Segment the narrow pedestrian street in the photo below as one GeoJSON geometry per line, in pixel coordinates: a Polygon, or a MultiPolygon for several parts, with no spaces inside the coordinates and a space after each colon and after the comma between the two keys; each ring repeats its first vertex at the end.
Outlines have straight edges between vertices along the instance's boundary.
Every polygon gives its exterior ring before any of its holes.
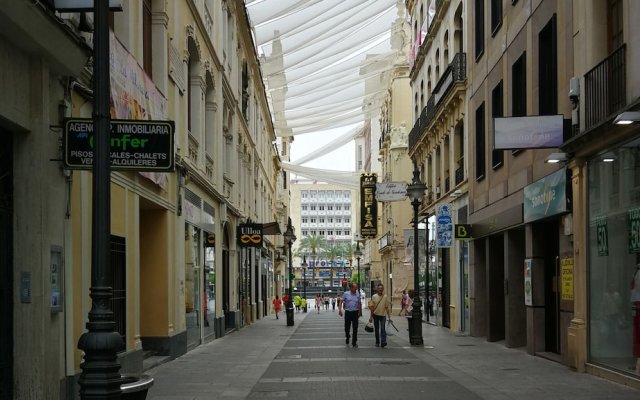
{"type": "Polygon", "coordinates": [[[279,319],[266,318],[238,331],[199,347],[177,359],[147,371],[156,380],[146,399],[152,400],[191,399],[289,398],[294,399],[396,399],[410,397],[442,399],[533,399],[640,399],[640,390],[620,385],[586,374],[577,373],[558,363],[529,355],[521,349],[508,349],[501,343],[489,343],[483,338],[456,335],[440,327],[423,324],[424,348],[409,346],[406,320],[400,316],[393,319],[400,332],[389,326],[388,347],[382,348],[374,347],[374,334],[363,331],[365,316],[361,319],[357,349],[345,344],[343,321],[336,312],[322,310],[320,315],[310,309],[308,313],[295,313],[295,326],[287,327],[284,312],[279,319]]]}

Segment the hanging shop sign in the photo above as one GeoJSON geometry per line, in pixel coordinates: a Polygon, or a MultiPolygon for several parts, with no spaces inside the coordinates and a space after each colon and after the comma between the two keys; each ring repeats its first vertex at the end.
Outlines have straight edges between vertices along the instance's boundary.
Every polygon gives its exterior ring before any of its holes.
{"type": "Polygon", "coordinates": [[[205,239],[204,243],[204,247],[215,247],[215,235],[214,233],[206,232],[205,233],[204,239],[205,239]]]}
{"type": "Polygon", "coordinates": [[[451,205],[447,203],[437,205],[436,210],[436,247],[441,248],[450,248],[453,244],[453,230],[454,226],[453,222],[451,205]]]}
{"type": "Polygon", "coordinates": [[[262,224],[248,223],[246,224],[240,224],[238,227],[238,245],[241,247],[262,247],[263,243],[263,228],[262,224]]]}
{"type": "Polygon", "coordinates": [[[608,222],[606,216],[602,216],[600,217],[596,217],[596,227],[597,247],[599,256],[609,256],[608,245],[608,222]]]}
{"type": "Polygon", "coordinates": [[[563,144],[564,140],[564,132],[565,122],[562,115],[552,115],[548,116],[505,117],[497,117],[493,119],[494,127],[494,150],[514,150],[525,149],[556,148],[563,144]]]}
{"type": "Polygon", "coordinates": [[[360,239],[373,239],[377,237],[377,216],[378,218],[377,207],[376,191],[377,175],[374,173],[362,173],[360,179],[360,200],[361,205],[360,234],[360,239]]]}
{"type": "MultiPolygon", "coordinates": [[[[124,120],[111,120],[110,147],[110,161],[112,170],[124,170],[170,172],[174,171],[174,121],[124,120]]],[[[71,169],[92,169],[94,157],[94,125],[92,119],[70,119],[65,122],[63,143],[64,149],[64,167],[71,169]]]]}
{"type": "Polygon", "coordinates": [[[376,184],[376,200],[381,202],[385,202],[402,201],[406,199],[407,193],[407,182],[382,182],[376,184]]]}
{"type": "Polygon", "coordinates": [[[566,167],[559,170],[529,185],[524,188],[524,222],[530,222],[551,216],[563,213],[568,212],[567,190],[566,167]]]}
{"type": "MultiPolygon", "coordinates": [[[[54,9],[61,12],[78,12],[82,11],[87,12],[93,12],[95,8],[94,4],[94,0],[45,0],[45,4],[46,3],[52,4],[54,9]]],[[[109,0],[109,11],[122,11],[122,0],[109,0]]]]}

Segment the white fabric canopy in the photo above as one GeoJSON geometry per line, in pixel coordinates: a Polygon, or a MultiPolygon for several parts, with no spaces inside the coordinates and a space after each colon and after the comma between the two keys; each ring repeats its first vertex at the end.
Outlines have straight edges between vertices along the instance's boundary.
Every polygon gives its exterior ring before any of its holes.
{"type": "MultiPolygon", "coordinates": [[[[355,124],[362,126],[365,121],[378,111],[386,92],[386,86],[380,82],[398,58],[400,49],[392,45],[393,38],[399,35],[405,21],[404,4],[403,0],[246,0],[245,4],[254,30],[258,53],[262,55],[261,64],[269,98],[278,100],[270,104],[284,104],[284,109],[272,110],[276,134],[280,137],[319,133],[323,131],[339,129],[347,130],[355,124]]],[[[295,164],[301,164],[333,151],[353,139],[357,130],[348,130],[342,137],[315,149],[297,160],[295,164]]],[[[326,169],[310,179],[330,181],[326,169]]],[[[303,175],[301,170],[290,171],[303,175]]]]}

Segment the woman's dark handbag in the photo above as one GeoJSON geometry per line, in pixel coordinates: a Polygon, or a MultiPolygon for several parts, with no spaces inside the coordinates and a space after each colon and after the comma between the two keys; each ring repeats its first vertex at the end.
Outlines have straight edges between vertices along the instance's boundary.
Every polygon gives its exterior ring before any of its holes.
{"type": "Polygon", "coordinates": [[[373,324],[370,322],[369,322],[365,325],[364,330],[367,332],[373,332],[374,330],[373,324]]]}

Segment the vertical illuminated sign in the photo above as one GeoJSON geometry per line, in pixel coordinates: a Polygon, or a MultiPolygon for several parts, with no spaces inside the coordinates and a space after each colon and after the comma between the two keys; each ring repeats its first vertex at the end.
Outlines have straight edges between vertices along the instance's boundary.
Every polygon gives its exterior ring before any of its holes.
{"type": "Polygon", "coordinates": [[[360,235],[361,239],[372,239],[377,237],[377,208],[376,191],[377,175],[373,173],[362,173],[360,179],[360,200],[361,205],[360,228],[360,235]]]}

